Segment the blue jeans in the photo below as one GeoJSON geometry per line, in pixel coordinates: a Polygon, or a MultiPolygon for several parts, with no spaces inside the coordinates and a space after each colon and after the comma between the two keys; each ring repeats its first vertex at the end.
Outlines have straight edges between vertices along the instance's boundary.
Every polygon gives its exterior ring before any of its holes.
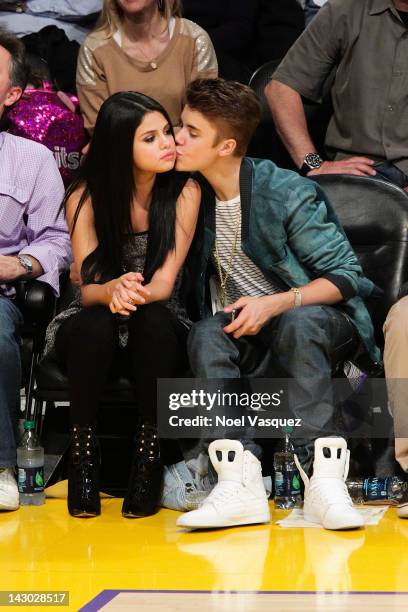
{"type": "Polygon", "coordinates": [[[20,402],[21,372],[20,343],[19,333],[23,320],[20,310],[15,305],[12,300],[0,294],[0,467],[13,467],[16,463],[16,446],[18,413],[20,402]]]}
{"type": "Polygon", "coordinates": [[[289,389],[289,404],[296,418],[300,418],[308,435],[307,439],[294,439],[293,443],[300,460],[308,470],[313,457],[313,440],[318,437],[336,435],[333,394],[331,380],[335,367],[353,355],[359,344],[358,336],[352,324],[343,312],[330,306],[304,306],[286,312],[268,322],[256,336],[247,336],[237,340],[223,331],[223,327],[230,321],[230,317],[221,312],[194,325],[188,339],[188,351],[193,376],[204,378],[239,378],[247,373],[241,367],[248,359],[248,354],[254,352],[260,359],[267,352],[271,358],[267,369],[262,376],[294,379],[289,389]]]}

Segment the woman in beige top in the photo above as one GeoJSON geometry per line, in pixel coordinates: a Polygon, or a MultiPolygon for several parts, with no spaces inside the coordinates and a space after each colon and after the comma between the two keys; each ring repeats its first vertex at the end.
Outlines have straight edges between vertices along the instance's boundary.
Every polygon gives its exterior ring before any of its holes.
{"type": "Polygon", "coordinates": [[[180,0],[104,0],[104,6],[96,29],[88,35],[80,49],[77,71],[77,89],[86,128],[92,132],[100,106],[113,93],[132,90],[141,92],[159,101],[168,112],[174,126],[179,123],[186,87],[193,79],[216,77],[218,72],[216,56],[211,42],[206,32],[196,24],[180,17],[180,0]]]}

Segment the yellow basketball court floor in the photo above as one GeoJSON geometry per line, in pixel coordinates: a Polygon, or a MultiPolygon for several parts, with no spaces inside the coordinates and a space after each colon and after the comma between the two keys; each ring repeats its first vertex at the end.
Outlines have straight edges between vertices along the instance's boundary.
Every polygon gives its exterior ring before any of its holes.
{"type": "MultiPolygon", "coordinates": [[[[85,610],[171,612],[231,611],[238,612],[313,610],[323,611],[384,610],[408,610],[408,520],[399,519],[394,508],[389,509],[378,525],[351,532],[331,532],[320,529],[283,529],[275,521],[285,516],[286,512],[272,510],[273,524],[188,533],[176,526],[177,512],[163,509],[153,517],[132,520],[121,518],[121,499],[102,499],[102,516],[92,519],[74,519],[68,515],[65,499],[49,499],[41,507],[24,507],[15,512],[0,514],[0,591],[69,591],[69,604],[60,610],[85,610]]],[[[0,610],[33,609],[22,605],[12,606],[1,604],[0,610]]],[[[40,603],[38,610],[56,609],[40,603]]]]}

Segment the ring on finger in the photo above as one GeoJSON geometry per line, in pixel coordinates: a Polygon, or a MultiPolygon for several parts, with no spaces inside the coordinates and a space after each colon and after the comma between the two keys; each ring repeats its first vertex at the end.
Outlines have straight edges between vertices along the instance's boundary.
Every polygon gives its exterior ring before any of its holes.
{"type": "Polygon", "coordinates": [[[134,299],[130,298],[126,301],[130,304],[133,305],[134,305],[135,301],[134,299]]]}

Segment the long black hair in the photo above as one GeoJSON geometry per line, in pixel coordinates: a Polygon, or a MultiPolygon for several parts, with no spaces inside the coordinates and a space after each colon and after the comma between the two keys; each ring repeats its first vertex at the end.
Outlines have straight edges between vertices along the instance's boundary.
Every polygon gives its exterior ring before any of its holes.
{"type": "MultiPolygon", "coordinates": [[[[82,280],[86,283],[98,282],[103,283],[122,274],[123,254],[124,243],[132,233],[131,212],[132,203],[137,191],[134,177],[133,144],[135,131],[147,113],[156,111],[161,113],[171,126],[171,122],[167,112],[159,103],[144,94],[133,92],[122,92],[113,95],[104,102],[100,109],[88,153],[80,169],[78,177],[68,188],[63,203],[65,209],[69,197],[79,188],[82,192],[74,216],[72,232],[74,232],[79,213],[86,200],[90,198],[94,214],[95,229],[98,242],[97,248],[84,259],[81,271],[82,280]]],[[[154,273],[164,262],[168,253],[175,248],[176,201],[187,179],[187,175],[173,171],[157,174],[148,215],[149,225],[149,235],[144,275],[145,281],[149,281],[154,273]]]]}

